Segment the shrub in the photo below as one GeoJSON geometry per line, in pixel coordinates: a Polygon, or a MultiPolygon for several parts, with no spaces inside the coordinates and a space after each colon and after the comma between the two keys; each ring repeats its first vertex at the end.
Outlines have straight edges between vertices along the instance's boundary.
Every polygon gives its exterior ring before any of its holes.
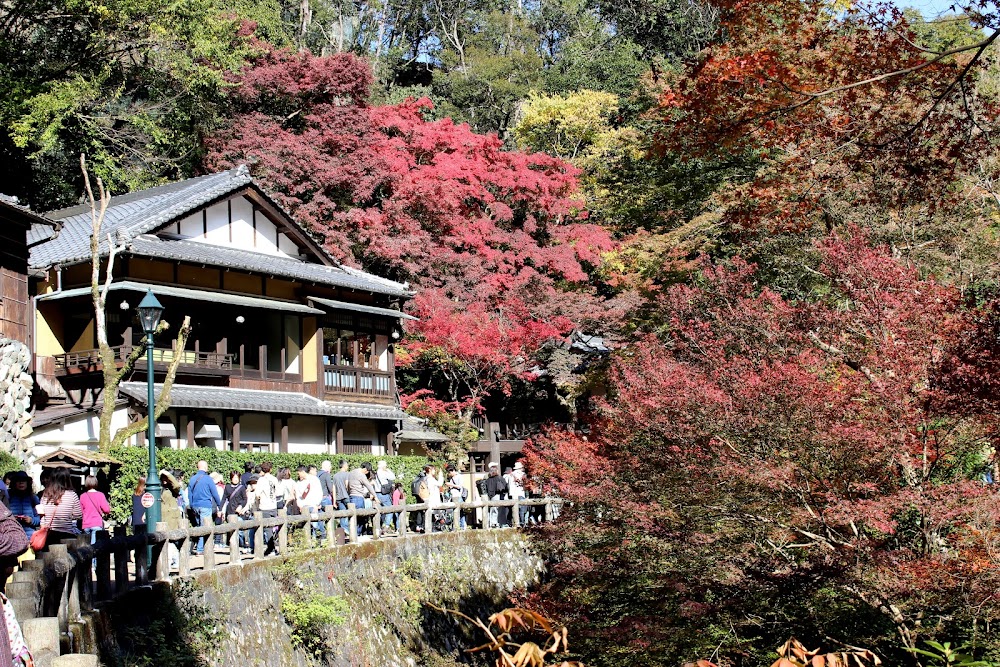
{"type": "Polygon", "coordinates": [[[25,467],[21,460],[12,454],[0,451],[0,477],[11,471],[20,470],[24,470],[25,467]]]}
{"type": "MultiPolygon", "coordinates": [[[[160,470],[181,470],[189,475],[195,471],[198,460],[207,460],[210,470],[225,474],[230,470],[242,471],[246,461],[258,464],[266,460],[271,461],[275,468],[287,467],[293,470],[300,465],[315,465],[319,467],[324,460],[330,460],[336,466],[338,459],[345,458],[353,469],[367,460],[374,468],[377,460],[386,459],[389,468],[395,472],[397,479],[407,486],[428,461],[424,456],[378,456],[370,454],[347,455],[325,454],[286,454],[235,452],[202,448],[181,450],[163,449],[157,451],[157,462],[160,470]]],[[[126,446],[113,449],[109,454],[122,464],[111,479],[109,499],[115,520],[120,523],[127,522],[131,514],[132,502],[131,497],[139,477],[145,477],[148,469],[148,453],[145,447],[126,446]]],[[[0,467],[4,463],[0,457],[0,467]]]]}
{"type": "Polygon", "coordinates": [[[295,645],[301,647],[317,658],[323,658],[328,649],[326,628],[339,626],[346,621],[349,611],[349,605],[343,597],[326,595],[316,592],[295,594],[282,598],[281,609],[286,620],[292,627],[292,640],[295,645]]]}

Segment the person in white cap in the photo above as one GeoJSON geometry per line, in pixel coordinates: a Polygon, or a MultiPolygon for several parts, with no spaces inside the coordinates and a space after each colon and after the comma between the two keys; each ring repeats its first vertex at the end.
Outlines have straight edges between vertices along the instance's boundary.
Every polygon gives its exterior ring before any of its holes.
{"type": "MultiPolygon", "coordinates": [[[[511,499],[525,500],[526,496],[524,488],[524,483],[526,478],[523,463],[519,461],[515,463],[513,471],[508,480],[508,492],[511,499]]],[[[528,508],[526,505],[519,505],[519,525],[523,527],[526,521],[528,508]]]]}

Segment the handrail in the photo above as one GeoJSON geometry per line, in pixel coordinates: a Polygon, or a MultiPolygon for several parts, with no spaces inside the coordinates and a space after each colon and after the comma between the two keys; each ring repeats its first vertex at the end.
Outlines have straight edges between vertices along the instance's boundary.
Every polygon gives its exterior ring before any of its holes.
{"type": "MultiPolygon", "coordinates": [[[[210,352],[195,350],[185,350],[178,352],[171,348],[154,348],[154,363],[169,363],[177,353],[181,355],[181,365],[189,367],[224,370],[232,370],[235,355],[230,353],[210,352]]],[[[92,367],[101,363],[100,351],[95,349],[70,352],[54,356],[54,366],[56,370],[67,370],[71,368],[92,367]]],[[[111,346],[116,362],[125,362],[134,346],[124,345],[111,346]]],[[[136,363],[141,364],[146,364],[146,356],[141,356],[136,363]]]]}
{"type": "Polygon", "coordinates": [[[564,502],[559,498],[541,498],[452,502],[431,505],[427,503],[357,509],[350,503],[345,511],[328,506],[310,514],[288,515],[284,509],[277,511],[278,516],[266,518],[258,511],[253,519],[228,521],[221,524],[169,530],[162,521],[154,533],[126,536],[124,527],[116,527],[113,536],[102,530],[95,545],[85,543],[82,538],[51,545],[40,564],[25,570],[28,577],[37,577],[31,587],[34,604],[41,603],[40,614],[59,617],[63,632],[83,613],[136,587],[147,585],[152,581],[164,582],[226,567],[242,567],[245,563],[284,556],[294,550],[288,536],[294,530],[303,530],[305,549],[336,545],[339,520],[348,519],[347,542],[359,543],[358,524],[370,522],[373,540],[385,539],[382,517],[396,514],[397,531],[391,537],[404,537],[410,534],[409,515],[423,512],[419,526],[424,534],[434,533],[434,521],[450,513],[452,520],[450,530],[490,530],[490,509],[510,507],[511,528],[521,528],[521,508],[541,508],[541,513],[529,515],[532,523],[548,523],[555,520],[564,502]],[[483,510],[483,527],[460,528],[459,514],[477,510],[483,510]],[[265,556],[264,530],[268,528],[277,530],[273,540],[278,552],[265,556]],[[205,547],[200,568],[192,562],[191,547],[202,537],[205,547]],[[248,551],[240,548],[240,532],[251,531],[253,541],[248,551]],[[319,540],[305,524],[324,525],[326,540],[319,540]],[[215,536],[223,536],[224,544],[221,554],[216,554],[215,536]],[[51,595],[46,589],[58,585],[59,596],[51,595]],[[216,555],[227,557],[227,563],[216,563],[216,555]],[[136,563],[134,569],[129,568],[129,557],[136,563]],[[58,607],[44,608],[54,600],[58,607]]]}
{"type": "Polygon", "coordinates": [[[323,385],[326,392],[358,394],[376,396],[390,396],[394,395],[393,372],[352,366],[334,365],[323,365],[323,385]]]}

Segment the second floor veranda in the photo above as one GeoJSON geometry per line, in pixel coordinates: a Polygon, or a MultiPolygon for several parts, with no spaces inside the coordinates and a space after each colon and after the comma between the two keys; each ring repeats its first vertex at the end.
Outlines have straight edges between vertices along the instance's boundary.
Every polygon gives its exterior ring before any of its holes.
{"type": "MultiPolygon", "coordinates": [[[[157,336],[153,354],[154,371],[161,374],[179,355],[178,376],[190,382],[256,389],[291,389],[334,400],[368,400],[387,404],[395,401],[393,338],[394,322],[364,311],[332,310],[292,301],[170,286],[152,286],[164,307],[163,318],[171,324],[171,330],[157,336]],[[176,328],[186,315],[191,318],[191,334],[183,350],[175,349],[176,328]]],[[[36,352],[41,372],[77,386],[102,370],[89,291],[77,289],[38,298],[36,352]]],[[[124,281],[113,285],[106,313],[108,337],[117,365],[123,364],[145,337],[135,317],[135,307],[148,285],[124,281]]],[[[144,372],[147,363],[145,353],[136,359],[135,370],[144,372]]]]}

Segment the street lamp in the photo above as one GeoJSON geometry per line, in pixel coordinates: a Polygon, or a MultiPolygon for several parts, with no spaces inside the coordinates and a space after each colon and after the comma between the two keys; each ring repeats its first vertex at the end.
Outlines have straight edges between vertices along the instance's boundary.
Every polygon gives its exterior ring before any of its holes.
{"type": "Polygon", "coordinates": [[[156,524],[160,521],[161,513],[160,497],[161,489],[156,461],[154,371],[154,334],[158,326],[163,311],[163,307],[150,288],[138,306],[139,319],[147,338],[147,404],[149,465],[146,483],[146,494],[152,495],[152,503],[147,506],[149,498],[143,498],[142,504],[146,509],[147,533],[153,533],[156,529],[156,524]]]}

